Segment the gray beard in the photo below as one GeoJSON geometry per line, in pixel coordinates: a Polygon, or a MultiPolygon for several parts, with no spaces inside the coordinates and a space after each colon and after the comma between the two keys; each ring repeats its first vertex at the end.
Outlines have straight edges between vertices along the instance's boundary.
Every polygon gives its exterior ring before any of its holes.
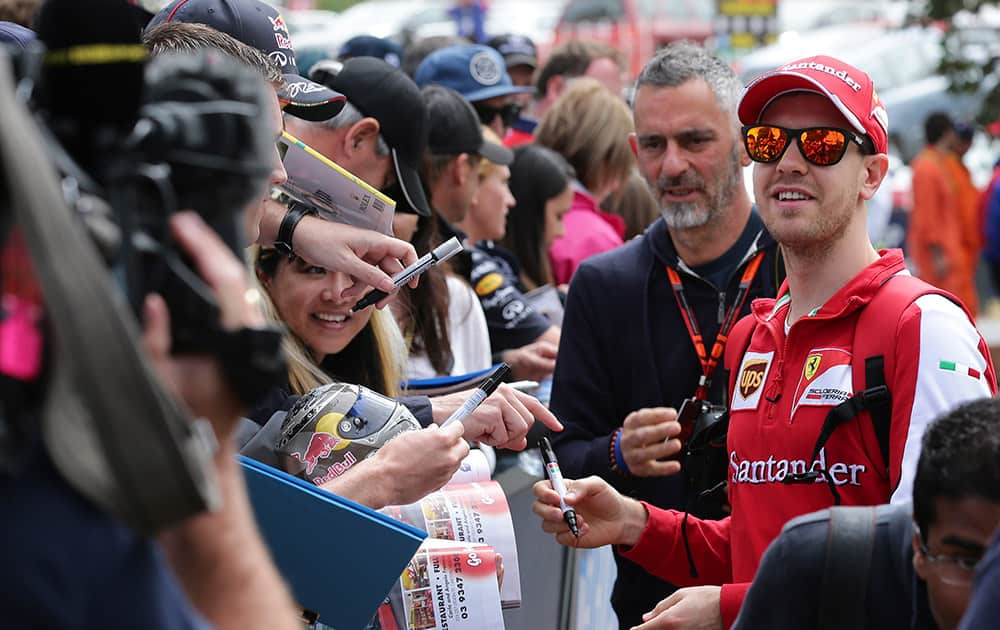
{"type": "Polygon", "coordinates": [[[668,228],[680,230],[701,227],[708,223],[715,213],[713,208],[704,208],[700,204],[692,202],[680,202],[661,206],[660,211],[668,228]]]}
{"type": "MultiPolygon", "coordinates": [[[[730,156],[728,167],[723,179],[713,195],[707,199],[704,205],[694,202],[685,202],[669,203],[660,207],[660,212],[668,228],[676,230],[681,230],[697,228],[708,224],[728,206],[736,193],[736,186],[743,186],[740,161],[740,147],[736,146],[730,156]]],[[[659,184],[656,192],[659,193],[659,184]]],[[[658,194],[658,199],[663,196],[658,194]]]]}

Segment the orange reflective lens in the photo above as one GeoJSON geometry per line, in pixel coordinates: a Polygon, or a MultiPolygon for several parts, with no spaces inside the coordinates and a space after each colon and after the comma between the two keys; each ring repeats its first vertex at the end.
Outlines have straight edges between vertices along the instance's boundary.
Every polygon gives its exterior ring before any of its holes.
{"type": "Polygon", "coordinates": [[[863,147],[863,139],[852,131],[831,127],[817,127],[801,129],[789,129],[772,125],[752,125],[743,127],[744,143],[751,159],[758,162],[771,163],[779,161],[791,142],[791,138],[795,138],[801,152],[805,159],[810,163],[821,166],[829,166],[838,163],[844,156],[849,140],[863,147]]]}

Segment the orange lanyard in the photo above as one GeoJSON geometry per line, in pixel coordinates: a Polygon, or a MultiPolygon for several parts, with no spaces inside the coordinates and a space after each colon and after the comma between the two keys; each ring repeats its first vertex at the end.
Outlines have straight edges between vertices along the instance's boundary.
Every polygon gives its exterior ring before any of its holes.
{"type": "Polygon", "coordinates": [[[712,376],[723,354],[728,335],[736,319],[736,315],[742,308],[749,294],[749,288],[759,268],[764,252],[758,252],[746,267],[741,278],[737,294],[730,308],[726,313],[713,345],[710,355],[706,353],[704,342],[696,319],[686,298],[684,288],[679,274],[671,266],[666,267],[673,291],[683,318],[702,368],[702,374],[694,397],[700,400],[706,400],[712,376]]]}

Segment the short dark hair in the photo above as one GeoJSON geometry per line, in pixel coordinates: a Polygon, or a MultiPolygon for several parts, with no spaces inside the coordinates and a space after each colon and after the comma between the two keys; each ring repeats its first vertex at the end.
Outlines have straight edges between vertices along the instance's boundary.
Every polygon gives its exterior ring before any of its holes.
{"type": "Polygon", "coordinates": [[[611,59],[621,68],[622,64],[621,55],[617,49],[603,42],[588,40],[572,40],[553,49],[545,63],[538,72],[536,80],[536,98],[541,99],[547,95],[547,83],[554,76],[576,77],[583,76],[587,69],[594,60],[607,58],[611,59]]]}
{"type": "Polygon", "coordinates": [[[922,446],[913,486],[913,517],[926,541],[929,527],[936,521],[935,499],[943,497],[954,499],[973,497],[1000,504],[1000,399],[986,398],[965,404],[941,416],[927,428],[922,440],[922,446]]]}
{"type": "Polygon", "coordinates": [[[938,111],[930,114],[925,120],[924,125],[925,137],[928,144],[935,144],[949,131],[954,129],[954,123],[949,115],[943,112],[938,111]]]}
{"type": "Polygon", "coordinates": [[[203,24],[176,22],[164,22],[143,33],[143,42],[153,56],[167,52],[192,52],[207,48],[214,48],[232,57],[244,65],[260,73],[264,79],[276,89],[283,87],[284,81],[280,69],[261,51],[239,41],[227,34],[203,24]]]}

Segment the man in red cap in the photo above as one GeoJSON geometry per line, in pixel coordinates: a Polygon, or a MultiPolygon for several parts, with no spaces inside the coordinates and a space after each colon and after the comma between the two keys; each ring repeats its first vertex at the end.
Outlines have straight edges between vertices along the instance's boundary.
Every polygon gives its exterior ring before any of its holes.
{"type": "Polygon", "coordinates": [[[745,149],[755,164],[754,185],[760,218],[780,245],[788,276],[775,299],[755,299],[750,314],[736,325],[726,347],[726,365],[729,370],[728,490],[733,515],[721,521],[706,521],[623,497],[598,477],[569,482],[568,502],[582,521],[580,538],[575,541],[562,520],[558,497],[545,482],[536,484],[536,511],[561,543],[583,546],[623,544],[622,554],[658,577],[683,588],[659,603],[638,628],[720,628],[732,625],[765,549],[790,518],[837,504],[870,506],[909,498],[921,436],[930,420],[966,401],[996,394],[997,384],[986,343],[955,299],[908,275],[900,250],[875,251],[866,232],[866,206],[887,172],[887,116],[867,73],[831,57],[814,57],[789,63],[752,81],[745,89],[738,107],[745,149]]]}

